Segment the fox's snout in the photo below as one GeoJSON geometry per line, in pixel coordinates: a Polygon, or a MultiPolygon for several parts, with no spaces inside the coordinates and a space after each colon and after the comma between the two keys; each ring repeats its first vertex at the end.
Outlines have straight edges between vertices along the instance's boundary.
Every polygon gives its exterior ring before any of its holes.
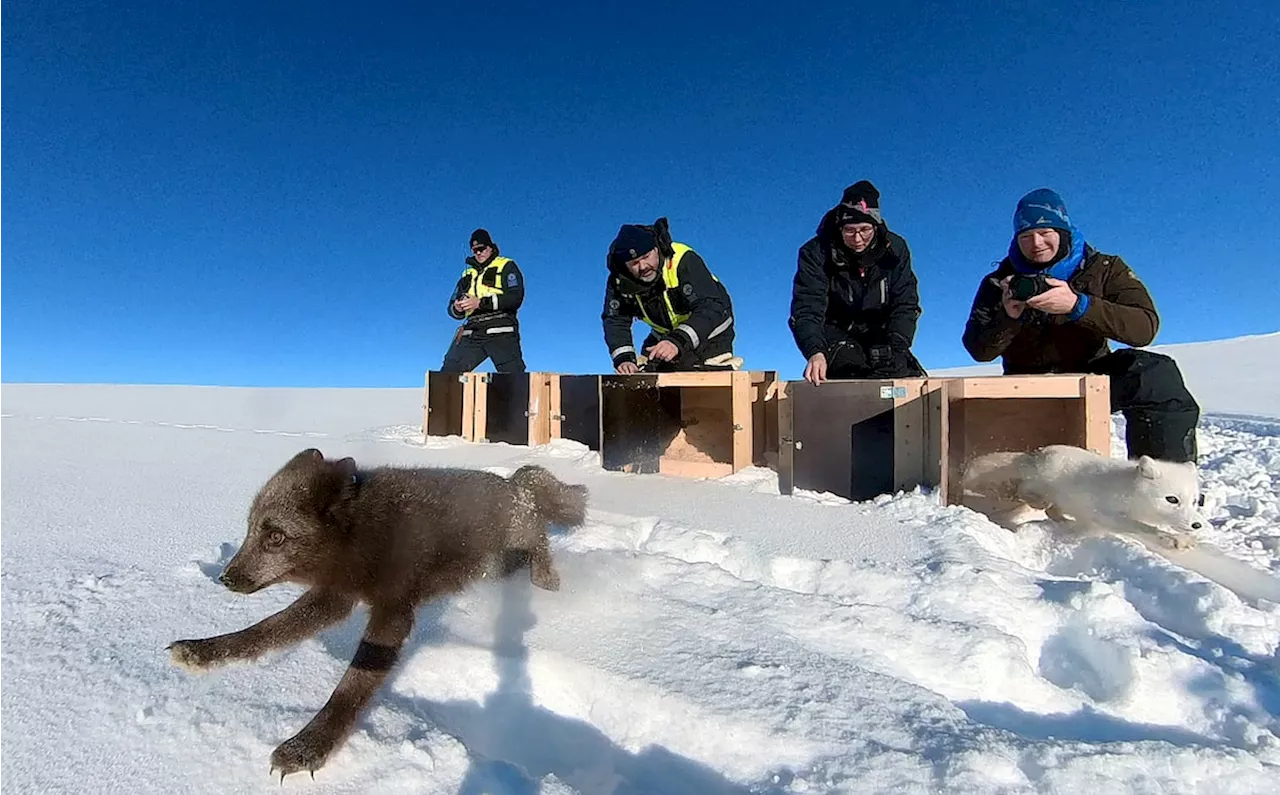
{"type": "Polygon", "coordinates": [[[217,581],[235,593],[252,593],[260,589],[265,585],[260,573],[250,571],[256,567],[252,558],[247,560],[243,555],[238,553],[227,565],[219,576],[217,581]]]}
{"type": "Polygon", "coordinates": [[[257,590],[257,585],[244,576],[242,572],[230,565],[218,576],[218,581],[230,590],[239,593],[250,593],[257,590]]]}

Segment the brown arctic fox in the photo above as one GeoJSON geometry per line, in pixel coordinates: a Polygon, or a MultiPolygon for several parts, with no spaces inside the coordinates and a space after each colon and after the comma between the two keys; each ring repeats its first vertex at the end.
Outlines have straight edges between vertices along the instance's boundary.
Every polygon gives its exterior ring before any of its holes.
{"type": "Polygon", "coordinates": [[[252,502],[245,541],[218,579],[232,591],[249,594],[276,583],[293,582],[310,588],[290,606],[241,631],[207,638],[179,640],[167,647],[174,663],[198,672],[229,661],[254,659],[268,650],[294,644],[347,617],[360,600],[369,605],[369,622],[351,663],[327,703],[300,732],[277,747],[271,757],[273,773],[315,772],[345,739],[374,693],[381,687],[414,623],[415,609],[431,599],[457,591],[485,576],[506,576],[527,557],[533,584],[549,591],[559,590],[559,578],[550,558],[547,524],[580,527],[585,519],[587,488],[563,483],[539,466],[522,466],[509,479],[485,471],[465,469],[379,467],[359,470],[353,459],[329,460],[314,448],[295,455],[265,483],[252,502]]]}

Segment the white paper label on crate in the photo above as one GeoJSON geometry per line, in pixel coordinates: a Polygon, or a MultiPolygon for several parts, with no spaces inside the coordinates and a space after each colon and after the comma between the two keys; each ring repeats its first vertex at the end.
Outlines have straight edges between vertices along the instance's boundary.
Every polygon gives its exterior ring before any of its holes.
{"type": "Polygon", "coordinates": [[[880,389],[880,397],[883,399],[895,399],[907,397],[907,390],[905,387],[883,386],[880,389]]]}

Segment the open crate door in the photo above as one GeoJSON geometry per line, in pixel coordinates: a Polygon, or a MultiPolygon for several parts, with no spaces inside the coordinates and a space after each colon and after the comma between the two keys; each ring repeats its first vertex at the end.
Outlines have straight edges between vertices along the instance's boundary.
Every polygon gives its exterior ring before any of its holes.
{"type": "Polygon", "coordinates": [[[780,415],[782,441],[779,459],[779,489],[785,495],[801,489],[835,494],[853,500],[866,500],[919,486],[941,487],[945,472],[945,403],[938,389],[929,389],[926,379],[829,381],[818,387],[803,381],[786,383],[780,415]]]}
{"type": "Polygon", "coordinates": [[[558,375],[552,374],[549,378],[549,438],[561,438],[580,442],[593,451],[601,451],[601,375],[558,375]]]}
{"type": "Polygon", "coordinates": [[[460,436],[471,440],[473,412],[473,390],[470,374],[451,372],[428,371],[426,375],[423,428],[425,436],[460,436]]]}
{"type": "Polygon", "coordinates": [[[477,404],[479,408],[477,420],[477,435],[481,441],[524,445],[528,443],[528,426],[527,409],[529,398],[529,376],[524,373],[487,373],[477,375],[477,404]]]}
{"type": "Polygon", "coordinates": [[[680,430],[679,393],[660,389],[657,374],[600,376],[601,465],[604,469],[636,473],[659,473],[661,466],[661,457],[668,444],[680,430]]]}

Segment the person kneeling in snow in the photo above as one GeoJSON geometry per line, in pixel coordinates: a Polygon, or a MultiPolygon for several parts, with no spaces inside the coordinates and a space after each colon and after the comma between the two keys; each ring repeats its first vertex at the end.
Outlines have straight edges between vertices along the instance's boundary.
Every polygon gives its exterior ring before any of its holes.
{"type": "Polygon", "coordinates": [[[828,378],[901,378],[925,376],[925,372],[911,351],[921,310],[908,242],[887,228],[879,207],[879,191],[865,179],[845,188],[840,203],[826,212],[813,237],[799,249],[788,324],[798,349],[807,360],[803,378],[817,386],[828,378]]]}
{"type": "Polygon", "coordinates": [[[1129,458],[1147,457],[1174,462],[1194,462],[1197,456],[1195,430],[1200,411],[1173,358],[1136,348],[1150,344],[1158,331],[1159,317],[1146,287],[1119,256],[1101,253],[1088,244],[1079,229],[1070,221],[1064,202],[1055,191],[1043,187],[1021,197],[1014,213],[1014,235],[1007,256],[981,280],[961,340],[973,359],[984,363],[1002,357],[1004,374],[1089,373],[1110,375],[1112,412],[1121,411],[1127,420],[1126,443],[1129,458]],[[1110,350],[1109,338],[1133,347],[1110,350]]]}
{"type": "Polygon", "coordinates": [[[671,241],[667,218],[660,218],[651,226],[623,224],[609,249],[607,259],[608,275],[602,318],[604,337],[616,372],[626,374],[639,372],[640,367],[632,335],[633,319],[641,319],[653,329],[641,347],[647,357],[646,369],[665,371],[740,368],[742,360],[733,356],[732,348],[735,337],[733,307],[726,287],[710,272],[702,258],[687,245],[671,241]]]}

